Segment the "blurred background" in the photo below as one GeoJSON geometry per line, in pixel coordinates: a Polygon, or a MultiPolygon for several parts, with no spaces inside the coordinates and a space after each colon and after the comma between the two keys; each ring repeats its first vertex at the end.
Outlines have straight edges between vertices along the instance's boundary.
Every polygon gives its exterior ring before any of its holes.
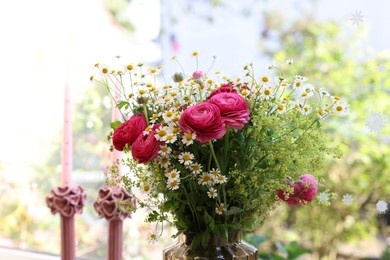
{"type": "MultiPolygon", "coordinates": [[[[274,63],[284,65],[287,59],[294,59],[294,74],[306,75],[310,81],[339,95],[349,101],[351,113],[348,117],[327,119],[326,128],[335,137],[332,141],[341,143],[344,159],[332,161],[316,174],[328,180],[321,192],[337,194],[330,206],[320,205],[297,208],[281,205],[272,215],[271,220],[245,237],[258,246],[263,259],[390,259],[390,216],[389,211],[376,209],[378,201],[390,203],[390,129],[388,125],[390,102],[390,35],[388,31],[390,2],[357,0],[243,0],[239,1],[221,0],[17,0],[0,2],[0,89],[0,111],[1,117],[0,140],[0,259],[29,259],[2,257],[5,253],[40,252],[39,259],[60,253],[60,217],[51,215],[44,198],[52,188],[60,185],[62,128],[65,84],[71,87],[74,137],[74,183],[86,188],[88,199],[83,214],[77,216],[77,256],[81,259],[106,259],[107,229],[105,221],[98,218],[92,205],[97,196],[97,190],[104,185],[104,172],[109,164],[107,136],[111,117],[110,99],[106,96],[105,89],[89,84],[94,63],[111,61],[118,55],[128,62],[142,61],[150,66],[163,65],[167,76],[180,69],[170,58],[175,55],[189,74],[197,68],[190,54],[194,51],[200,52],[200,67],[207,68],[211,65],[213,55],[217,56],[214,67],[227,75],[238,76],[247,62],[254,62],[259,74],[267,72],[267,66],[274,63]],[[352,205],[346,205],[341,198],[348,193],[353,199],[352,205]]],[[[161,259],[161,249],[175,241],[170,237],[174,232],[168,229],[159,243],[151,245],[145,240],[151,227],[143,223],[143,213],[139,212],[125,222],[125,259],[161,259]]]]}

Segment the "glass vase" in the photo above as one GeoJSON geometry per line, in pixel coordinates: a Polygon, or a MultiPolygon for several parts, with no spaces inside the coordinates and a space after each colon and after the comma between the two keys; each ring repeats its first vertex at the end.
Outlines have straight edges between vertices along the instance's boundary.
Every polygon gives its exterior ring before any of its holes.
{"type": "Polygon", "coordinates": [[[242,231],[232,231],[228,233],[228,238],[227,240],[221,236],[212,236],[206,249],[200,246],[195,250],[192,250],[190,245],[192,240],[192,236],[187,236],[183,234],[179,235],[178,241],[174,244],[170,246],[163,251],[163,260],[212,260],[216,259],[220,260],[224,259],[251,260],[258,260],[258,253],[256,248],[242,240],[242,231]]]}

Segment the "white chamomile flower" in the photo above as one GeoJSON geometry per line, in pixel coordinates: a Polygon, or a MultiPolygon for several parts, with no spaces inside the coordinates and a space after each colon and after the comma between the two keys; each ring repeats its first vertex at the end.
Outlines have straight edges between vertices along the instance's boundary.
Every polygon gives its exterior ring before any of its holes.
{"type": "Polygon", "coordinates": [[[180,171],[179,171],[175,169],[174,169],[170,171],[165,174],[166,177],[170,180],[176,180],[180,178],[180,171]]]}
{"type": "Polygon", "coordinates": [[[159,115],[157,114],[153,114],[150,118],[149,122],[152,124],[155,124],[159,119],[159,115]]]}
{"type": "Polygon", "coordinates": [[[180,180],[181,179],[169,179],[167,182],[167,188],[171,190],[177,190],[179,188],[180,180]]]}
{"type": "Polygon", "coordinates": [[[194,155],[188,152],[182,152],[179,156],[178,158],[180,163],[185,164],[183,165],[187,165],[187,166],[192,164],[192,160],[194,159],[194,155]]]}
{"type": "Polygon", "coordinates": [[[319,203],[322,205],[329,205],[330,203],[330,201],[329,194],[325,192],[321,192],[318,197],[319,203]]]}
{"type": "Polygon", "coordinates": [[[219,203],[215,209],[215,211],[218,215],[222,215],[223,211],[226,211],[226,208],[224,207],[224,203],[220,203],[220,205],[219,203]]]}
{"type": "Polygon", "coordinates": [[[157,163],[165,168],[168,168],[170,165],[171,164],[170,159],[168,155],[162,155],[158,157],[157,158],[157,163]]]}
{"type": "Polygon", "coordinates": [[[222,184],[227,182],[227,177],[223,175],[219,174],[215,179],[215,182],[219,184],[222,184]]]}
{"type": "Polygon", "coordinates": [[[298,75],[294,77],[294,81],[292,85],[293,89],[296,90],[301,90],[303,89],[303,85],[304,83],[307,79],[308,78],[304,77],[298,75]]]}
{"type": "Polygon", "coordinates": [[[165,121],[166,122],[168,123],[173,121],[171,120],[175,117],[176,113],[171,110],[168,110],[164,112],[163,111],[162,115],[165,121]]]}
{"type": "Polygon", "coordinates": [[[199,178],[198,180],[198,184],[203,185],[210,185],[210,186],[214,184],[214,175],[204,172],[199,178]]]}
{"type": "Polygon", "coordinates": [[[263,75],[261,78],[261,82],[264,84],[266,84],[270,82],[270,79],[268,75],[263,75]]]}
{"type": "Polygon", "coordinates": [[[147,194],[151,191],[151,186],[147,183],[145,183],[141,185],[141,192],[147,194]]]}
{"type": "Polygon", "coordinates": [[[210,191],[207,191],[207,196],[208,194],[209,198],[216,198],[217,196],[217,190],[212,187],[208,190],[210,191]]]}
{"type": "Polygon", "coordinates": [[[166,139],[165,142],[168,143],[172,143],[176,142],[177,138],[177,135],[175,134],[171,131],[170,131],[168,132],[167,133],[167,134],[165,138],[166,139]]]}
{"type": "Polygon", "coordinates": [[[133,71],[134,69],[134,65],[133,64],[129,64],[125,66],[125,72],[128,72],[129,73],[133,71]]]}
{"type": "Polygon", "coordinates": [[[160,149],[158,153],[161,155],[169,155],[172,151],[172,149],[166,145],[162,145],[161,147],[160,145],[160,149]]]}
{"type": "Polygon", "coordinates": [[[314,88],[312,86],[308,85],[303,88],[303,91],[297,93],[299,93],[299,98],[305,99],[309,98],[313,96],[313,90],[314,88]]]}
{"type": "Polygon", "coordinates": [[[286,111],[286,104],[282,103],[279,103],[276,107],[276,111],[278,112],[282,112],[286,111]]]}
{"type": "Polygon", "coordinates": [[[380,200],[376,203],[376,207],[378,211],[380,214],[384,214],[386,213],[388,209],[388,205],[385,201],[381,200],[380,200]]]}
{"type": "Polygon", "coordinates": [[[349,105],[344,101],[340,100],[336,102],[332,108],[333,108],[333,112],[338,115],[344,116],[349,114],[349,105]]]}
{"type": "Polygon", "coordinates": [[[262,92],[260,96],[261,99],[264,100],[268,100],[272,98],[274,93],[274,90],[270,87],[265,87],[262,92]]]}
{"type": "Polygon", "coordinates": [[[186,132],[182,137],[182,142],[187,146],[192,145],[196,137],[196,133],[186,132]]]}
{"type": "Polygon", "coordinates": [[[312,111],[312,107],[309,105],[304,105],[301,110],[301,112],[303,115],[307,115],[311,113],[312,111]]]}
{"type": "Polygon", "coordinates": [[[157,231],[153,231],[148,233],[148,237],[147,239],[149,243],[154,244],[158,241],[158,237],[159,237],[157,233],[157,231]]]}
{"type": "Polygon", "coordinates": [[[380,132],[385,126],[385,119],[382,115],[381,113],[376,112],[372,112],[367,116],[366,121],[366,126],[370,131],[375,132],[380,132]]]}
{"type": "Polygon", "coordinates": [[[213,178],[218,178],[216,177],[220,175],[220,170],[218,169],[213,168],[210,172],[211,175],[215,177],[213,178]]]}
{"type": "Polygon", "coordinates": [[[169,133],[169,129],[166,127],[162,127],[160,126],[157,130],[156,128],[156,132],[155,136],[156,140],[161,141],[166,141],[168,133],[169,133]]]}
{"type": "Polygon", "coordinates": [[[143,132],[143,135],[147,135],[151,132],[152,128],[153,127],[149,125],[143,132]]]}
{"type": "Polygon", "coordinates": [[[348,194],[344,194],[346,195],[343,195],[342,201],[345,205],[349,206],[352,205],[353,199],[352,195],[348,194]]]}
{"type": "Polygon", "coordinates": [[[143,86],[139,88],[137,92],[139,93],[137,93],[139,97],[147,97],[148,93],[148,89],[143,86]]]}
{"type": "Polygon", "coordinates": [[[103,76],[107,76],[111,71],[110,67],[104,64],[102,64],[98,66],[100,74],[103,76]]]}
{"type": "Polygon", "coordinates": [[[194,163],[191,167],[192,173],[196,175],[201,173],[202,172],[202,168],[203,166],[197,163],[194,163]]]}

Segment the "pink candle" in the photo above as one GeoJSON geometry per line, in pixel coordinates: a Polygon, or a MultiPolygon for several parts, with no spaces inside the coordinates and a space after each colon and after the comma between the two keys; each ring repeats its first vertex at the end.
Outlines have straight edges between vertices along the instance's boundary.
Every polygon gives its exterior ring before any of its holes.
{"type": "Polygon", "coordinates": [[[64,116],[64,124],[63,135],[62,158],[62,165],[61,186],[63,187],[71,185],[71,177],[73,165],[72,156],[73,158],[72,141],[72,123],[71,112],[70,93],[70,89],[67,84],[65,87],[65,93],[64,116]]]}

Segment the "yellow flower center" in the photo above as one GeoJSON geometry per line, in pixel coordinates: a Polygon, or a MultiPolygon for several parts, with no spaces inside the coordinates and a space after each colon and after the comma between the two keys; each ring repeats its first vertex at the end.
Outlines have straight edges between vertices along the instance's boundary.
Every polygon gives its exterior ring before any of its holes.
{"type": "Polygon", "coordinates": [[[221,212],[223,211],[224,207],[221,205],[218,206],[218,211],[221,212]]]}
{"type": "Polygon", "coordinates": [[[147,86],[149,88],[153,86],[151,83],[147,83],[146,87],[147,86]]]}
{"type": "Polygon", "coordinates": [[[279,110],[283,110],[284,109],[284,105],[283,104],[279,104],[278,107],[279,110]]]}
{"type": "Polygon", "coordinates": [[[171,174],[171,178],[176,178],[177,174],[176,172],[172,172],[171,174]]]}
{"type": "Polygon", "coordinates": [[[162,157],[161,161],[163,165],[164,164],[168,163],[168,158],[166,157],[162,157]]]}
{"type": "Polygon", "coordinates": [[[140,89],[139,91],[139,95],[140,94],[142,95],[146,93],[146,90],[142,89],[140,89]]]}
{"type": "Polygon", "coordinates": [[[172,180],[174,181],[170,182],[170,186],[172,187],[177,186],[177,181],[176,180],[172,180]]]}
{"type": "Polygon", "coordinates": [[[263,82],[268,82],[269,80],[270,79],[266,76],[262,77],[262,79],[263,82]]]}
{"type": "Polygon", "coordinates": [[[177,134],[179,132],[179,128],[177,127],[173,127],[172,133],[173,132],[175,134],[177,134]]]}
{"type": "Polygon", "coordinates": [[[198,56],[200,54],[196,51],[195,50],[192,54],[192,56],[198,56]]]}
{"type": "Polygon", "coordinates": [[[129,70],[133,70],[134,66],[133,68],[133,65],[128,65],[127,68],[129,70]]]}
{"type": "Polygon", "coordinates": [[[153,69],[150,70],[151,73],[156,73],[157,71],[157,70],[153,68],[153,69]]]}
{"type": "Polygon", "coordinates": [[[170,141],[174,138],[172,137],[174,136],[170,135],[168,136],[167,137],[167,141],[170,141]]]}
{"type": "Polygon", "coordinates": [[[309,107],[305,107],[303,108],[306,113],[309,109],[309,107]]]}
{"type": "Polygon", "coordinates": [[[144,191],[146,192],[150,190],[150,186],[149,185],[145,185],[143,188],[144,191]]]}
{"type": "Polygon", "coordinates": [[[270,95],[271,93],[272,92],[268,89],[264,90],[264,92],[265,95],[270,95]]]}
{"type": "Polygon", "coordinates": [[[165,130],[161,129],[160,131],[159,129],[158,135],[161,137],[165,136],[167,134],[165,130]]]}
{"type": "Polygon", "coordinates": [[[174,114],[173,113],[172,111],[168,111],[164,114],[168,117],[170,117],[174,114]]]}
{"type": "Polygon", "coordinates": [[[334,96],[335,101],[336,100],[340,100],[340,97],[336,96],[334,96]]]}
{"type": "Polygon", "coordinates": [[[162,152],[166,153],[168,150],[168,148],[166,147],[162,147],[161,150],[162,152]]]}
{"type": "Polygon", "coordinates": [[[305,97],[309,94],[307,92],[303,92],[301,96],[304,97],[305,97]]]}
{"type": "Polygon", "coordinates": [[[200,169],[200,165],[197,165],[197,164],[193,166],[193,170],[195,171],[199,171],[200,169]]]}
{"type": "Polygon", "coordinates": [[[188,154],[184,154],[186,155],[183,155],[183,160],[186,161],[190,160],[190,156],[188,154]]]}
{"type": "Polygon", "coordinates": [[[108,72],[108,68],[103,68],[102,71],[102,73],[107,74],[108,72]]]}
{"type": "Polygon", "coordinates": [[[203,182],[209,182],[211,179],[212,178],[208,175],[204,175],[206,176],[203,176],[203,182]]]}
{"type": "Polygon", "coordinates": [[[192,134],[190,133],[186,133],[185,137],[187,141],[193,140],[192,139],[192,134]]]}
{"type": "Polygon", "coordinates": [[[177,96],[177,92],[172,92],[169,94],[173,97],[177,96]]]}
{"type": "Polygon", "coordinates": [[[301,86],[301,82],[299,81],[295,83],[296,88],[297,87],[300,87],[301,86]]]}
{"type": "Polygon", "coordinates": [[[343,107],[341,106],[337,106],[336,109],[337,111],[341,112],[343,109],[343,107]]]}

